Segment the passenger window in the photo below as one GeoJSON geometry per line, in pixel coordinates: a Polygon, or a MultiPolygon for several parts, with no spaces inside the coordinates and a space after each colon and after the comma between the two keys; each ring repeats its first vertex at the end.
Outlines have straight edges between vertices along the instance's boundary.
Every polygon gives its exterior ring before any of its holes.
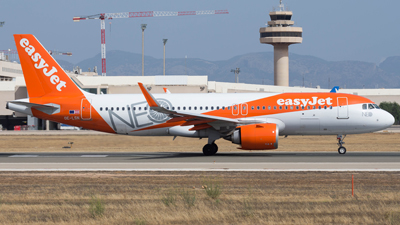
{"type": "Polygon", "coordinates": [[[275,105],[274,108],[275,111],[277,109],[275,105]]]}
{"type": "Polygon", "coordinates": [[[119,111],[119,107],[116,107],[116,110],[119,111]]]}
{"type": "Polygon", "coordinates": [[[305,109],[305,106],[300,107],[303,109],[305,109]]]}
{"type": "Polygon", "coordinates": [[[186,107],[184,105],[183,110],[186,110],[186,107]]]}
{"type": "Polygon", "coordinates": [[[225,110],[225,106],[224,107],[223,105],[222,110],[225,110]]]}
{"type": "Polygon", "coordinates": [[[211,110],[215,109],[213,108],[215,107],[211,106],[211,110]]]}
{"type": "Polygon", "coordinates": [[[262,109],[265,110],[265,106],[264,105],[262,109]]]}
{"type": "Polygon", "coordinates": [[[127,110],[130,111],[130,107],[127,107],[127,110]]]}
{"type": "Polygon", "coordinates": [[[293,106],[290,106],[290,109],[293,110],[293,106]]]}
{"type": "Polygon", "coordinates": [[[327,106],[324,106],[324,109],[327,109],[327,106]]]}
{"type": "Polygon", "coordinates": [[[104,108],[100,107],[100,111],[104,110],[102,109],[104,108]]]}
{"type": "Polygon", "coordinates": [[[232,107],[228,106],[228,110],[232,109],[230,108],[232,107]]]}
{"type": "Polygon", "coordinates": [[[310,106],[308,106],[307,109],[310,109],[310,106]]]}
{"type": "Polygon", "coordinates": [[[286,111],[288,108],[288,106],[285,106],[286,111]]]}
{"type": "Polygon", "coordinates": [[[144,110],[147,110],[147,107],[144,107],[144,110]]]}
{"type": "Polygon", "coordinates": [[[126,108],[122,107],[122,111],[126,110],[124,109],[126,108]]]}
{"type": "Polygon", "coordinates": [[[115,108],[111,107],[111,111],[115,110],[113,109],[115,108]]]}
{"type": "Polygon", "coordinates": [[[282,110],[282,106],[279,106],[279,109],[282,110]]]}
{"type": "Polygon", "coordinates": [[[251,109],[254,110],[254,106],[252,106],[251,109]]]}
{"type": "Polygon", "coordinates": [[[299,106],[296,106],[297,111],[299,108],[299,106]]]}
{"type": "Polygon", "coordinates": [[[172,110],[175,110],[175,107],[172,107],[172,110]]]}
{"type": "Polygon", "coordinates": [[[261,109],[259,108],[261,107],[257,106],[257,110],[261,109]]]}
{"type": "Polygon", "coordinates": [[[268,110],[271,110],[271,106],[268,106],[268,110]]]}
{"type": "Polygon", "coordinates": [[[188,110],[191,110],[191,107],[188,107],[188,110]]]}
{"type": "Polygon", "coordinates": [[[133,107],[134,112],[136,109],[136,107],[133,107]]]}
{"type": "Polygon", "coordinates": [[[366,110],[367,108],[367,104],[363,104],[362,107],[363,110],[366,110]]]}
{"type": "Polygon", "coordinates": [[[178,110],[180,110],[180,107],[177,107],[178,110]]]}
{"type": "Polygon", "coordinates": [[[317,107],[320,109],[321,109],[321,106],[317,107]]]}
{"type": "Polygon", "coordinates": [[[108,107],[107,108],[106,106],[105,111],[108,111],[108,107]]]}
{"type": "Polygon", "coordinates": [[[141,108],[141,107],[139,107],[138,109],[140,112],[141,108]]]}
{"type": "Polygon", "coordinates": [[[197,107],[195,105],[194,110],[197,110],[197,107]]]}
{"type": "Polygon", "coordinates": [[[208,106],[207,107],[206,105],[205,110],[208,110],[208,106]]]}
{"type": "Polygon", "coordinates": [[[204,107],[200,106],[200,110],[203,110],[203,108],[204,107]]]}
{"type": "Polygon", "coordinates": [[[216,109],[219,110],[219,106],[217,106],[216,109]]]}
{"type": "Polygon", "coordinates": [[[237,106],[234,106],[234,110],[238,109],[237,108],[237,106]]]}
{"type": "Polygon", "coordinates": [[[330,109],[333,109],[332,105],[331,107],[330,105],[330,109]]]}

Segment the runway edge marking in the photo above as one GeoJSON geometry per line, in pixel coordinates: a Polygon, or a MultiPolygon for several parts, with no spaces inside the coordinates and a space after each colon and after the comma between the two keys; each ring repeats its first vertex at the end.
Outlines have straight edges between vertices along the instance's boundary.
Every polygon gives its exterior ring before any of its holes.
{"type": "Polygon", "coordinates": [[[130,172],[143,172],[147,171],[154,172],[400,172],[400,169],[0,169],[0,172],[60,172],[115,172],[119,171],[130,172]]]}

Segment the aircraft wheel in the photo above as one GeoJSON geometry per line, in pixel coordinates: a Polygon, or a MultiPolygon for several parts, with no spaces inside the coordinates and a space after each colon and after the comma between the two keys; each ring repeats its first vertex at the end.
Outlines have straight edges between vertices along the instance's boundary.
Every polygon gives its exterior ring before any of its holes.
{"type": "Polygon", "coordinates": [[[215,154],[218,150],[218,146],[214,143],[212,143],[212,144],[216,150],[215,149],[215,154]]]}
{"type": "Polygon", "coordinates": [[[339,147],[338,150],[339,154],[345,154],[346,152],[346,148],[344,147],[339,147]]]}
{"type": "Polygon", "coordinates": [[[212,144],[206,144],[203,148],[203,154],[207,156],[210,156],[216,154],[216,153],[218,150],[218,146],[214,143],[212,144]]]}

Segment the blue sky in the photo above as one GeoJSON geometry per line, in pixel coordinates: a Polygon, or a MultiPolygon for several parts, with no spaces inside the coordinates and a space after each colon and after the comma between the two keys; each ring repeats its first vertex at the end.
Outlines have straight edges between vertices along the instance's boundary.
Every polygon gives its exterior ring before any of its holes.
{"type": "MultiPolygon", "coordinates": [[[[259,30],[269,19],[268,13],[279,4],[279,0],[251,0],[247,1],[215,0],[192,1],[186,0],[151,0],[143,1],[121,0],[108,1],[102,0],[71,0],[67,1],[55,0],[0,0],[0,21],[7,22],[0,30],[0,50],[15,49],[13,33],[33,33],[48,50],[70,51],[74,56],[61,58],[75,63],[100,53],[100,20],[73,22],[72,17],[103,13],[149,11],[173,11],[227,9],[231,12],[227,15],[118,19],[106,20],[106,36],[107,50],[122,50],[141,54],[141,33],[140,24],[144,23],[148,24],[145,33],[145,54],[157,58],[162,58],[163,50],[162,38],[167,38],[167,57],[182,58],[186,55],[190,58],[200,58],[210,60],[225,60],[241,54],[256,52],[269,52],[273,50],[272,46],[259,44],[259,30]]],[[[378,63],[390,56],[400,55],[400,36],[399,15],[400,1],[346,0],[325,1],[317,0],[283,0],[283,2],[294,14],[295,25],[303,27],[303,43],[290,46],[290,52],[303,55],[309,55],[332,61],[355,60],[378,63]]]]}

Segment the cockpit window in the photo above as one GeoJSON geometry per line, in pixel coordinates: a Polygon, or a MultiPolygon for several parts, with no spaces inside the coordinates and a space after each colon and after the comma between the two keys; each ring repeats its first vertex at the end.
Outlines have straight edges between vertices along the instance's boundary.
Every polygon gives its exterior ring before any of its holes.
{"type": "Polygon", "coordinates": [[[367,108],[367,104],[363,104],[362,107],[363,110],[366,110],[367,108]]]}
{"type": "Polygon", "coordinates": [[[374,109],[375,108],[372,104],[368,104],[368,108],[370,109],[374,109]]]}
{"type": "Polygon", "coordinates": [[[372,104],[374,105],[376,109],[380,109],[380,107],[376,104],[372,104]]]}

